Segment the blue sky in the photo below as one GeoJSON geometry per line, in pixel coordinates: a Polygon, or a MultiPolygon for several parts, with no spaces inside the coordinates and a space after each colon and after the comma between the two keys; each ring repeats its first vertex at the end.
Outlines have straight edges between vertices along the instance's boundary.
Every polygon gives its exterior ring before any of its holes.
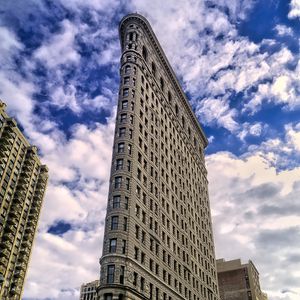
{"type": "Polygon", "coordinates": [[[300,179],[300,83],[299,41],[300,35],[300,0],[210,0],[160,1],[132,0],[128,1],[106,0],[50,0],[2,1],[0,12],[0,98],[7,103],[9,113],[16,118],[31,142],[38,145],[42,159],[50,168],[50,180],[25,288],[24,299],[52,299],[69,300],[78,299],[80,284],[96,279],[99,273],[98,259],[101,255],[103,231],[119,78],[118,74],[120,51],[118,35],[118,22],[128,12],[139,12],[148,18],[210,141],[206,154],[217,257],[232,259],[241,257],[245,261],[252,259],[260,272],[262,288],[268,293],[271,300],[299,300],[300,264],[300,205],[299,201],[300,179]]]}

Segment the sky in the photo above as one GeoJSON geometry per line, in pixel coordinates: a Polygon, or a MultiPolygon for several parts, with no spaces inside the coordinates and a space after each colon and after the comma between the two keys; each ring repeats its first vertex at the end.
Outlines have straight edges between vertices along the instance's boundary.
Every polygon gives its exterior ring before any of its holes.
{"type": "Polygon", "coordinates": [[[270,300],[300,300],[300,116],[300,62],[299,57],[300,35],[300,0],[100,0],[18,0],[12,1],[0,0],[0,97],[8,106],[8,113],[15,118],[30,142],[38,146],[42,161],[49,166],[50,177],[24,291],[24,300],[78,300],[80,284],[98,279],[103,235],[119,79],[120,44],[118,34],[118,24],[122,17],[131,12],[138,12],[148,19],[164,50],[210,142],[206,150],[206,159],[216,252],[217,258],[252,260],[259,271],[262,289],[268,293],[270,300]]]}

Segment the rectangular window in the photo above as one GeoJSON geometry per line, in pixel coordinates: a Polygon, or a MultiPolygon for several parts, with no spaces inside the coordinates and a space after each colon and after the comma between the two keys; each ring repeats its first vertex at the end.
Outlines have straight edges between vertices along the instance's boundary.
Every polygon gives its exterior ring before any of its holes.
{"type": "Polygon", "coordinates": [[[118,143],[118,153],[123,153],[125,148],[125,144],[122,142],[123,143],[118,143]]]}
{"type": "Polygon", "coordinates": [[[121,199],[120,195],[116,195],[118,196],[113,196],[113,208],[120,208],[120,205],[121,199]]]}
{"type": "Polygon", "coordinates": [[[113,296],[110,292],[109,294],[104,294],[104,300],[113,300],[113,296]]]}
{"type": "Polygon", "coordinates": [[[125,68],[125,74],[129,74],[131,70],[131,66],[127,65],[125,68]]]}
{"type": "Polygon", "coordinates": [[[137,261],[139,257],[139,250],[136,246],[134,249],[134,257],[137,261]]]}
{"type": "Polygon", "coordinates": [[[133,285],[136,286],[137,285],[138,273],[134,272],[133,285]]]}
{"type": "Polygon", "coordinates": [[[127,231],[127,217],[124,217],[123,230],[126,231],[127,231]]]}
{"type": "Polygon", "coordinates": [[[121,266],[120,275],[120,284],[124,284],[124,280],[125,270],[125,266],[121,266]]]}
{"type": "Polygon", "coordinates": [[[115,178],[115,182],[114,186],[116,189],[121,188],[122,182],[122,177],[120,176],[116,177],[115,178]]]}
{"type": "Polygon", "coordinates": [[[126,128],[124,127],[120,128],[119,129],[119,137],[125,137],[126,132],[126,128]]]}
{"type": "Polygon", "coordinates": [[[144,291],[145,285],[145,279],[142,277],[141,276],[140,283],[140,287],[141,291],[144,291]]]}
{"type": "Polygon", "coordinates": [[[109,244],[109,252],[111,253],[115,253],[117,248],[117,239],[113,238],[115,239],[110,239],[109,244]]]}
{"type": "Polygon", "coordinates": [[[129,84],[130,82],[130,78],[131,77],[127,76],[125,77],[124,78],[124,84],[129,84]]]}
{"type": "Polygon", "coordinates": [[[138,225],[136,225],[135,228],[135,236],[138,240],[139,238],[139,231],[140,229],[138,225]]]}
{"type": "Polygon", "coordinates": [[[108,265],[107,270],[107,283],[114,283],[114,277],[115,269],[115,265],[108,265]]]}
{"type": "Polygon", "coordinates": [[[129,159],[127,162],[127,170],[130,171],[131,171],[131,162],[129,159]]]}
{"type": "Polygon", "coordinates": [[[129,101],[125,100],[123,101],[122,102],[122,109],[127,109],[128,107],[128,102],[129,101]]]}
{"type": "Polygon", "coordinates": [[[128,178],[126,178],[126,189],[129,190],[130,188],[130,179],[128,178]]]}
{"type": "Polygon", "coordinates": [[[124,113],[120,115],[120,121],[121,123],[125,123],[127,119],[127,115],[128,114],[124,113]]]}
{"type": "Polygon", "coordinates": [[[127,97],[129,94],[129,88],[124,88],[123,91],[123,97],[127,97]]]}
{"type": "Polygon", "coordinates": [[[118,228],[118,223],[119,219],[118,216],[112,216],[111,221],[111,230],[117,230],[118,228]]]}
{"type": "Polygon", "coordinates": [[[122,249],[122,254],[125,254],[126,252],[126,240],[122,240],[122,247],[121,251],[122,249]]]}
{"type": "Polygon", "coordinates": [[[117,159],[116,162],[116,170],[120,170],[123,169],[123,159],[117,159]]]}

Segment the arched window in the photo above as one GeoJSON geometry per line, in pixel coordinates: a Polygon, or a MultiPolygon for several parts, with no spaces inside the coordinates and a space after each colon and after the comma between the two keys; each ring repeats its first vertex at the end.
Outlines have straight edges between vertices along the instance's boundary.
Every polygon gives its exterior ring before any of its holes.
{"type": "Polygon", "coordinates": [[[162,90],[164,90],[164,81],[162,77],[160,79],[160,85],[162,90]]]}
{"type": "Polygon", "coordinates": [[[133,41],[133,32],[130,32],[129,35],[129,40],[132,41],[133,41]]]}
{"type": "Polygon", "coordinates": [[[130,65],[126,65],[125,68],[125,74],[129,74],[131,71],[131,66],[130,65]]]}
{"type": "Polygon", "coordinates": [[[177,116],[179,112],[178,108],[178,105],[176,103],[175,108],[175,112],[177,116]]]}
{"type": "Polygon", "coordinates": [[[145,46],[143,46],[142,51],[142,55],[145,61],[147,61],[147,54],[148,56],[147,50],[145,46]]]}
{"type": "Polygon", "coordinates": [[[182,115],[182,126],[185,127],[185,119],[182,115]]]}
{"type": "Polygon", "coordinates": [[[152,62],[152,73],[155,78],[156,75],[156,66],[154,62],[152,62]]]}

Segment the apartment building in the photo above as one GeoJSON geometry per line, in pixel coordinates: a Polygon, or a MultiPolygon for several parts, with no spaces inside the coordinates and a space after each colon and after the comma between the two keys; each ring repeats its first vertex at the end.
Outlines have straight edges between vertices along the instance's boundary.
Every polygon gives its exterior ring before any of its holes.
{"type": "Polygon", "coordinates": [[[37,152],[37,148],[30,145],[18,127],[16,121],[8,116],[5,111],[6,105],[0,100],[0,299],[19,300],[21,298],[24,282],[34,238],[36,231],[42,203],[47,183],[48,175],[48,170],[46,166],[41,164],[37,152]]]}

